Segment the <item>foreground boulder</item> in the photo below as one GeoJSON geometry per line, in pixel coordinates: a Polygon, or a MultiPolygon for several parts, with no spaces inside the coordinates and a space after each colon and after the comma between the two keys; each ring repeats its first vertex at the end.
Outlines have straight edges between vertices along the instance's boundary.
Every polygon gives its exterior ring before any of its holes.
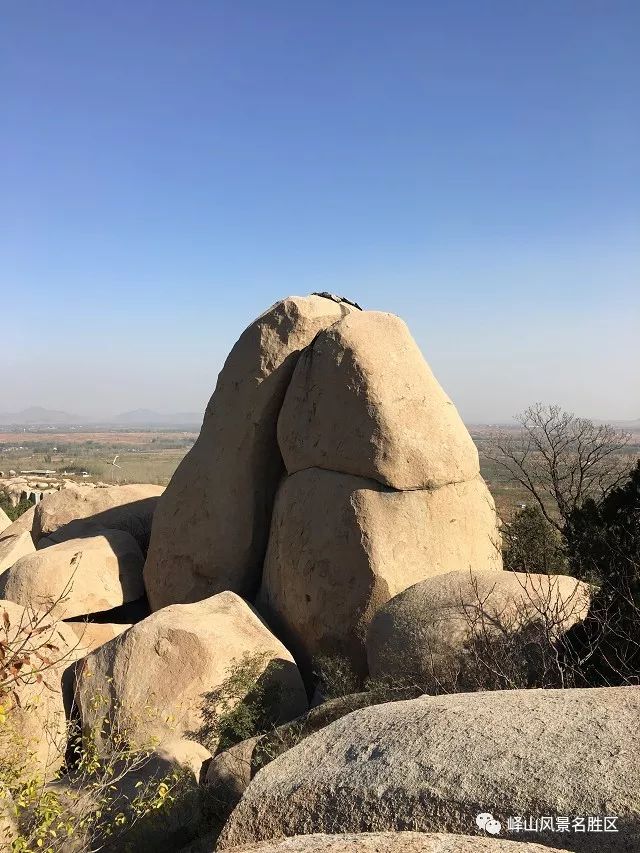
{"type": "Polygon", "coordinates": [[[0,600],[0,638],[3,655],[0,665],[3,685],[9,689],[2,702],[6,712],[6,722],[0,725],[0,755],[10,757],[12,770],[18,779],[38,778],[51,779],[61,765],[65,754],[67,731],[63,697],[62,682],[64,670],[78,658],[78,639],[72,629],[63,622],[58,622],[49,615],[5,600],[0,600]],[[20,674],[14,679],[12,667],[16,667],[20,674]]]}
{"type": "Polygon", "coordinates": [[[313,658],[325,653],[347,656],[358,671],[366,671],[365,633],[368,623],[383,603],[423,578],[461,568],[500,569],[499,535],[493,501],[481,478],[432,490],[399,492],[385,487],[375,481],[315,468],[288,476],[280,487],[274,509],[258,607],[307,671],[313,658]]]}
{"type": "Polygon", "coordinates": [[[524,836],[508,831],[508,817],[616,815],[618,833],[527,833],[525,839],[589,853],[631,853],[640,849],[640,728],[640,690],[634,687],[563,690],[521,690],[445,695],[379,705],[354,712],[312,735],[262,769],[253,779],[221,834],[220,848],[297,834],[415,830],[427,832],[480,833],[475,821],[479,812],[490,812],[502,825],[501,837],[518,839],[524,836]]]}
{"type": "MultiPolygon", "coordinates": [[[[574,624],[586,617],[590,602],[590,586],[569,576],[468,570],[451,572],[424,580],[405,590],[386,603],[377,613],[369,627],[367,645],[369,673],[375,679],[407,681],[420,684],[427,693],[437,688],[446,692],[477,687],[477,679],[485,673],[476,656],[489,665],[488,644],[495,643],[494,654],[500,656],[501,643],[524,648],[524,643],[533,643],[541,656],[537,662],[532,659],[529,665],[542,667],[554,660],[553,643],[574,624]]],[[[544,674],[531,671],[531,678],[544,674]]]]}
{"type": "Polygon", "coordinates": [[[0,575],[8,570],[21,558],[35,553],[35,547],[30,533],[26,531],[24,532],[18,532],[14,535],[8,536],[0,540],[0,575]]]}
{"type": "Polygon", "coordinates": [[[148,544],[153,516],[159,496],[164,492],[163,487],[147,484],[132,484],[123,486],[97,487],[84,487],[80,485],[63,489],[46,496],[35,508],[33,523],[33,539],[39,548],[75,538],[88,536],[105,529],[126,531],[134,537],[144,552],[148,544]]]}
{"type": "Polygon", "coordinates": [[[312,467],[328,469],[375,480],[396,489],[431,489],[472,479],[479,474],[478,452],[456,409],[433,375],[404,322],[390,313],[355,311],[319,334],[299,359],[278,420],[279,445],[289,474],[312,467]]]}
{"type": "MultiPolygon", "coordinates": [[[[188,737],[216,750],[219,732],[214,723],[224,701],[220,691],[231,670],[252,659],[252,673],[271,700],[273,722],[283,722],[302,714],[307,708],[306,694],[297,668],[289,652],[268,630],[248,605],[234,593],[226,592],[194,604],[169,606],[153,614],[90,654],[78,665],[76,699],[85,731],[99,731],[98,740],[103,741],[101,721],[105,718],[132,743],[145,747],[153,738],[162,741],[169,737],[188,737]]],[[[254,680],[240,681],[233,704],[243,700],[254,688],[254,680]]]]}
{"type": "Polygon", "coordinates": [[[156,512],[145,570],[145,582],[151,607],[155,610],[168,604],[196,601],[228,589],[250,598],[257,588],[267,540],[273,497],[283,469],[276,436],[278,413],[299,354],[319,331],[342,317],[351,308],[316,295],[307,298],[291,297],[275,304],[246,329],[228,356],[206,411],[200,436],[174,474],[156,512]]]}
{"type": "Polygon", "coordinates": [[[106,611],[142,597],[144,593],[142,574],[144,559],[136,540],[127,532],[116,530],[105,530],[101,534],[63,542],[24,556],[0,577],[0,596],[24,606],[29,605],[52,612],[59,618],[69,618],[106,611]]]}
{"type": "MultiPolygon", "coordinates": [[[[442,833],[398,832],[393,833],[379,832],[363,832],[365,833],[299,835],[288,838],[235,847],[233,853],[563,853],[556,847],[552,848],[527,841],[517,842],[488,837],[484,838],[442,833]]],[[[195,844],[181,853],[208,853],[214,850],[213,846],[199,846],[195,844]]]]}

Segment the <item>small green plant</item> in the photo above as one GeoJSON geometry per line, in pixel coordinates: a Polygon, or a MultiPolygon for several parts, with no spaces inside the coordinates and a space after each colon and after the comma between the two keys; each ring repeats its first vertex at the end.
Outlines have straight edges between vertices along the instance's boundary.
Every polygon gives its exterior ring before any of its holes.
{"type": "Polygon", "coordinates": [[[198,732],[191,733],[192,737],[215,751],[222,751],[245,739],[269,730],[278,722],[278,712],[280,689],[275,676],[281,664],[270,659],[266,653],[245,654],[239,661],[234,661],[227,670],[227,675],[220,687],[205,695],[203,711],[204,724],[198,732]]]}
{"type": "Polygon", "coordinates": [[[25,512],[33,507],[33,503],[30,501],[24,498],[19,501],[16,506],[13,506],[10,500],[4,492],[0,491],[0,507],[5,513],[11,521],[15,521],[25,512]]]}

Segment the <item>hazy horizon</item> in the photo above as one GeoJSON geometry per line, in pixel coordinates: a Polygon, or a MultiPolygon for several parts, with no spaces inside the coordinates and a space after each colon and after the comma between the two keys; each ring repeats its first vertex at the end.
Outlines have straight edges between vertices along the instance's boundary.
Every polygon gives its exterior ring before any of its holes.
{"type": "Polygon", "coordinates": [[[518,6],[503,0],[490,4],[354,1],[304,5],[288,0],[271,3],[115,2],[102,9],[64,0],[50,5],[13,4],[5,10],[1,35],[3,132],[0,136],[0,282],[4,364],[0,389],[0,414],[37,406],[98,418],[140,408],[167,412],[203,412],[227,353],[246,325],[282,296],[325,290],[343,294],[369,308],[397,313],[405,319],[437,377],[467,423],[505,422],[534,401],[553,402],[586,417],[620,421],[640,418],[640,361],[637,352],[640,302],[640,115],[638,110],[640,6],[626,0],[518,6]]]}

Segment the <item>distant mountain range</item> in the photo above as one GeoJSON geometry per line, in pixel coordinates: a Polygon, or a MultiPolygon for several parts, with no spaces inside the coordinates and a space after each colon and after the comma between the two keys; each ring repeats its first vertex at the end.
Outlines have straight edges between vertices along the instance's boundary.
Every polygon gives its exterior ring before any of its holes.
{"type": "MultiPolygon", "coordinates": [[[[70,426],[171,427],[190,427],[199,429],[202,423],[203,414],[195,412],[163,413],[148,409],[138,409],[121,413],[109,418],[100,418],[81,416],[62,411],[33,406],[16,413],[0,413],[0,426],[70,426]]],[[[623,421],[610,420],[612,421],[597,420],[596,423],[609,423],[616,428],[632,432],[640,432],[640,418],[623,421]]],[[[487,424],[467,424],[473,433],[475,427],[481,430],[487,429],[487,424]]],[[[513,429],[517,426],[512,424],[513,429]]]]}
{"type": "Polygon", "coordinates": [[[202,420],[202,414],[189,412],[185,413],[172,413],[164,414],[146,409],[140,409],[126,412],[107,418],[85,417],[63,411],[53,410],[35,406],[13,413],[0,413],[0,424],[6,426],[10,425],[19,426],[55,425],[76,426],[103,425],[138,426],[195,426],[200,427],[202,420]]]}

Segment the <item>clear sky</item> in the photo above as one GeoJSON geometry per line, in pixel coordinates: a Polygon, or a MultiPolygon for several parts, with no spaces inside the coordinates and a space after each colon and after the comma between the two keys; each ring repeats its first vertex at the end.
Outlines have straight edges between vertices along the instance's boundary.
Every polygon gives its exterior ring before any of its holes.
{"type": "Polygon", "coordinates": [[[228,349],[248,322],[280,297],[327,289],[404,317],[441,382],[468,421],[502,421],[533,401],[556,402],[587,416],[621,419],[640,417],[640,50],[640,4],[635,0],[383,0],[0,0],[0,322],[3,368],[0,372],[0,412],[36,404],[96,416],[142,407],[165,411],[203,410],[228,349]]]}

